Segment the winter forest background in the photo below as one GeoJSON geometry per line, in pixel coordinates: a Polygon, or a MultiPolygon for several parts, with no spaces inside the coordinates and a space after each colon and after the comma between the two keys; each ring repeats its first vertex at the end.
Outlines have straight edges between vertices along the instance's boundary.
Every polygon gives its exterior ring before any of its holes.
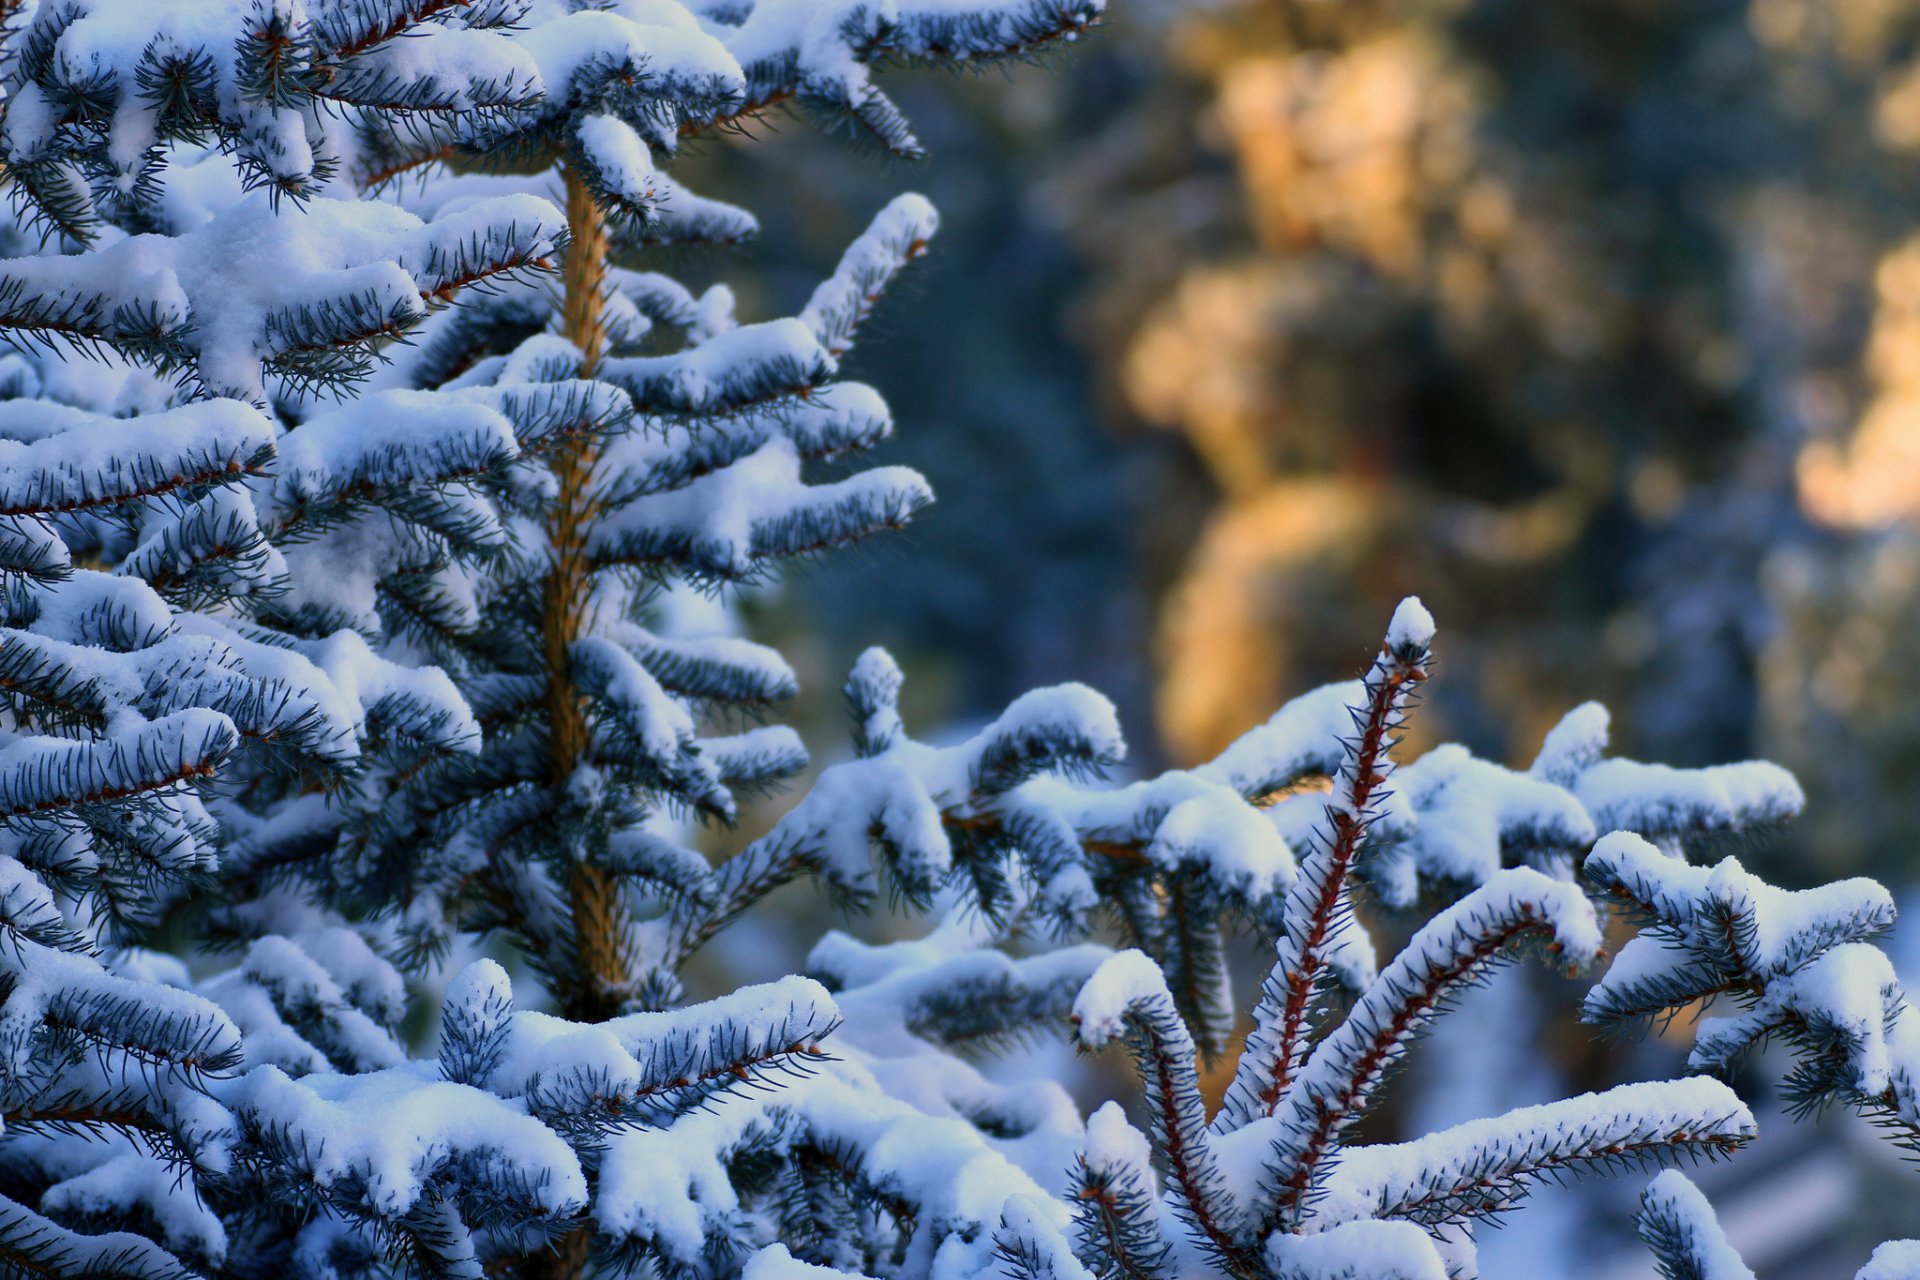
{"type": "Polygon", "coordinates": [[[1920,1018],[1900,984],[1920,977],[1920,862],[1920,522],[1920,3],[1847,0],[0,0],[0,928],[0,1280],[714,1277],[905,1280],[1630,1280],[1919,1280],[1920,1018]]]}

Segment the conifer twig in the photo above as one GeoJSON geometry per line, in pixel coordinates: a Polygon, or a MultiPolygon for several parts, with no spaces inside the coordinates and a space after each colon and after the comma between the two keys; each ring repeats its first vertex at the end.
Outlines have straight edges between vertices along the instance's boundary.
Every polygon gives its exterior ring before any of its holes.
{"type": "Polygon", "coordinates": [[[1313,1024],[1317,996],[1327,977],[1340,932],[1351,927],[1346,881],[1386,792],[1382,788],[1392,769],[1390,754],[1413,694],[1429,673],[1433,620],[1418,600],[1409,598],[1396,609],[1383,646],[1366,678],[1366,704],[1352,710],[1356,735],[1346,746],[1346,759],[1335,778],[1334,793],[1286,901],[1278,959],[1265,982],[1250,1036],[1215,1127],[1235,1127],[1274,1111],[1301,1063],[1313,1024]]]}

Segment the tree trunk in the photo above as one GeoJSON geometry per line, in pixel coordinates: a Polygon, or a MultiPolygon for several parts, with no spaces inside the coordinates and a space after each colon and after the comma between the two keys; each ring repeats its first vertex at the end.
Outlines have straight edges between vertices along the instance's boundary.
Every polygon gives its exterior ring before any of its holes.
{"type": "MultiPolygon", "coordinates": [[[[599,453],[597,444],[585,439],[564,449],[555,464],[558,491],[548,528],[552,562],[543,609],[543,641],[547,668],[553,786],[566,787],[588,747],[588,728],[580,695],[570,676],[569,648],[589,625],[591,581],[584,538],[594,513],[590,486],[599,453]]],[[[573,920],[577,964],[572,981],[556,993],[567,1017],[597,1022],[618,1013],[630,980],[626,922],[614,879],[602,868],[577,860],[570,869],[568,891],[573,920]]],[[[581,376],[591,376],[599,361],[604,338],[602,289],[607,265],[607,234],[603,215],[576,173],[564,172],[570,239],[564,270],[563,335],[583,352],[581,376]]]]}

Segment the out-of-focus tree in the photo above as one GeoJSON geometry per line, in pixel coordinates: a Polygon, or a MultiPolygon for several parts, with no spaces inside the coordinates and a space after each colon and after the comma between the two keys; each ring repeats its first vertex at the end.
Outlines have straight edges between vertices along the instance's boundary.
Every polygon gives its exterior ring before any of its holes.
{"type": "MultiPolygon", "coordinates": [[[[1857,767],[1864,753],[1838,741],[1865,731],[1890,759],[1913,750],[1884,693],[1920,589],[1919,555],[1898,535],[1920,496],[1920,198],[1912,161],[1920,143],[1920,5],[1898,0],[1837,6],[1789,0],[1535,4],[1508,0],[1264,0],[1167,9],[1152,39],[1174,69],[1053,185],[1102,281],[1085,329],[1109,356],[1131,414],[1182,434],[1212,482],[1213,508],[1160,608],[1160,727],[1175,757],[1201,757],[1245,727],[1273,690],[1325,665],[1313,620],[1394,596],[1415,578],[1480,628],[1481,662],[1446,709],[1455,730],[1527,742],[1597,676],[1625,710],[1631,737],[1684,759],[1771,749],[1818,773],[1857,767]]],[[[1846,862],[1887,849],[1888,831],[1816,832],[1846,862]]]]}
{"type": "MultiPolygon", "coordinates": [[[[1820,789],[1839,803],[1812,831],[1824,849],[1901,866],[1912,874],[1903,813],[1911,813],[1920,739],[1911,712],[1920,658],[1912,623],[1920,614],[1920,237],[1907,238],[1885,253],[1876,266],[1858,409],[1847,430],[1810,440],[1798,457],[1798,487],[1807,516],[1832,535],[1823,545],[1797,548],[1770,564],[1769,595],[1782,605],[1782,622],[1769,641],[1761,685],[1772,739],[1820,789]]],[[[1890,90],[1879,111],[1889,140],[1920,149],[1920,110],[1911,73],[1890,90]]]]}

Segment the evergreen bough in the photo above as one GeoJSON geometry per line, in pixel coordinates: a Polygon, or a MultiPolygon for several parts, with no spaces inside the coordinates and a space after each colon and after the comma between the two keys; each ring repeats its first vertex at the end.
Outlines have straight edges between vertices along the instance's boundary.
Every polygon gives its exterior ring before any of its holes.
{"type": "MultiPolygon", "coordinates": [[[[664,168],[682,142],[788,100],[906,156],[920,147],[870,72],[885,63],[1018,57],[1092,26],[1100,0],[561,3],[557,0],[51,0],[6,7],[4,169],[12,198],[0,292],[0,638],[0,1274],[41,1277],[710,1275],[1418,1277],[1471,1274],[1470,1223],[1507,1210],[1540,1178],[1718,1156],[1751,1137],[1747,1109],[1713,1080],[1633,1084],[1384,1147],[1349,1140],[1411,1039],[1464,984],[1523,949],[1576,969],[1600,956],[1600,928],[1575,873],[1630,907],[1660,942],[1634,941],[1587,1002],[1594,1021],[1629,1021],[1723,994],[1742,1010],[1704,1027],[1695,1064],[1715,1069],[1768,1035],[1794,1042],[1807,1105],[1837,1098],[1914,1131],[1912,1018],[1872,937],[1892,920],[1885,892],[1859,882],[1792,896],[1688,856],[1791,818],[1799,790],[1764,763],[1687,772],[1605,758],[1605,713],[1576,710],[1524,774],[1439,747],[1387,782],[1395,738],[1430,667],[1431,619],[1409,601],[1365,679],[1306,694],[1205,766],[1108,786],[1125,748],[1109,704],[1079,685],[1029,693],[970,739],[936,747],[906,735],[893,660],[870,650],[847,679],[854,744],[773,827],[715,866],[685,841],[807,764],[790,729],[737,726],[796,692],[793,671],[768,648],[672,628],[668,589],[758,582],[787,561],[901,525],[931,498],[919,475],[885,466],[817,482],[812,463],[868,450],[892,430],[881,396],[836,371],[888,282],[927,247],[938,218],[912,195],[886,207],[796,317],[741,324],[723,287],[698,296],[650,267],[659,248],[745,239],[753,216],[685,190],[664,168]],[[772,889],[807,876],[856,907],[886,890],[935,916],[924,938],[876,947],[830,932],[797,976],[689,1003],[681,970],[772,889]],[[1088,1049],[1125,1039],[1141,1065],[1148,1134],[1110,1104],[1085,1121],[1058,1084],[994,1085],[967,1061],[982,1047],[1054,1026],[1088,1049]],[[1223,1108],[1207,1114],[1196,1066],[1235,1047],[1224,929],[1249,929],[1277,948],[1223,1108]],[[476,935],[510,940],[538,982],[531,1000],[489,959],[451,977],[431,1058],[401,1034],[411,987],[476,935]],[[1351,914],[1358,886],[1394,907],[1450,899],[1384,967],[1351,914]]],[[[1733,1266],[1696,1193],[1667,1174],[1648,1193],[1644,1233],[1675,1276],[1733,1266]]],[[[1862,1276],[1891,1275],[1907,1245],[1887,1245],[1862,1276]]]]}

